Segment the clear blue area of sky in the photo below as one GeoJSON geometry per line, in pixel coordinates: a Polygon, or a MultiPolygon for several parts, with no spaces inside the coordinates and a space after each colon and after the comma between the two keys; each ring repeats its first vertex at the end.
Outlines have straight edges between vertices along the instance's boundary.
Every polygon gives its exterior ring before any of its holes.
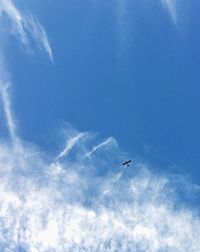
{"type": "Polygon", "coordinates": [[[113,1],[84,1],[80,0],[52,1],[29,3],[32,11],[36,14],[46,30],[52,47],[55,63],[53,67],[41,53],[31,59],[11,40],[7,55],[14,82],[13,89],[14,109],[19,121],[20,134],[27,140],[34,142],[50,150],[54,149],[55,131],[64,122],[69,122],[82,131],[89,130],[101,133],[102,137],[114,136],[122,148],[136,156],[171,172],[188,173],[196,183],[200,184],[200,157],[199,153],[200,131],[200,119],[199,115],[200,103],[200,18],[199,14],[200,4],[196,1],[192,1],[179,9],[177,28],[173,23],[169,15],[158,2],[144,3],[152,1],[133,1],[124,11],[113,1]]]}

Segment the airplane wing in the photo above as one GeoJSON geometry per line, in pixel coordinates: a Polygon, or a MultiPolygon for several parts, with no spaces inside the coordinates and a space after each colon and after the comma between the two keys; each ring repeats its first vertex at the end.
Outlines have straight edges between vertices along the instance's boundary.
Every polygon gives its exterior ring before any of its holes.
{"type": "Polygon", "coordinates": [[[122,165],[128,165],[129,167],[129,163],[132,161],[130,160],[123,162],[122,165]]]}

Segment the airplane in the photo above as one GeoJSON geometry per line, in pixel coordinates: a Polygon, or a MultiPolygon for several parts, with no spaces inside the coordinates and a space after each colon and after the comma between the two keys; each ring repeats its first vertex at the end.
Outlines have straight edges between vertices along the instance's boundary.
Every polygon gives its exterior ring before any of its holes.
{"type": "Polygon", "coordinates": [[[127,165],[125,166],[129,167],[131,162],[133,161],[129,160],[128,160],[124,162],[123,161],[122,165],[127,165]]]}

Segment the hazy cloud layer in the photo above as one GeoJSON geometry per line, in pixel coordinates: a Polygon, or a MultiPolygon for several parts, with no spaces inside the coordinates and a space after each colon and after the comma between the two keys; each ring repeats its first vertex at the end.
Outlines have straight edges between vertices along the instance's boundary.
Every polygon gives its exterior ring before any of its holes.
{"type": "Polygon", "coordinates": [[[182,176],[173,177],[161,176],[152,172],[143,164],[135,163],[127,169],[122,168],[121,161],[126,158],[119,148],[114,138],[109,138],[97,145],[92,144],[97,141],[90,132],[82,133],[73,129],[65,132],[67,143],[64,149],[57,158],[41,152],[30,144],[24,142],[17,137],[15,122],[12,116],[9,90],[7,86],[3,91],[2,99],[8,127],[11,134],[10,140],[0,142],[0,251],[54,251],[58,252],[69,251],[165,251],[199,251],[200,220],[197,211],[191,208],[185,207],[180,196],[177,192],[181,190],[188,199],[199,192],[199,187],[191,185],[182,176]],[[72,138],[70,132],[77,132],[72,138]],[[82,159],[83,156],[90,157],[82,159]]]}
{"type": "MultiPolygon", "coordinates": [[[[110,158],[106,160],[107,170],[102,177],[97,174],[103,167],[105,154],[102,150],[98,157],[98,152],[93,153],[94,158],[83,162],[78,156],[79,148],[75,150],[78,154],[73,157],[68,154],[68,159],[63,162],[49,162],[34,148],[21,143],[22,151],[16,157],[16,150],[13,150],[12,145],[0,143],[0,245],[1,251],[17,251],[20,247],[24,251],[144,251],[199,251],[200,220],[196,213],[180,204],[180,199],[175,192],[177,189],[176,180],[154,174],[147,169],[143,164],[138,164],[125,170],[117,164],[117,159],[114,154],[123,155],[117,147],[109,152],[110,158]],[[116,170],[110,167],[116,161],[116,170]]],[[[191,193],[195,193],[196,189],[189,184],[178,180],[179,187],[188,194],[188,187],[191,193]]],[[[89,142],[80,147],[80,153],[84,149],[88,149],[89,142]]]]}

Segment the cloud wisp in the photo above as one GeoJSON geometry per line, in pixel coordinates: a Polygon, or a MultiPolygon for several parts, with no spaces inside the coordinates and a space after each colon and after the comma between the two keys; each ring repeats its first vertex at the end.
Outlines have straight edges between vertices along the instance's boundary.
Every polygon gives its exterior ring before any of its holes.
{"type": "Polygon", "coordinates": [[[45,30],[35,17],[29,14],[29,15],[21,12],[14,4],[11,0],[1,0],[0,5],[0,16],[2,20],[5,14],[10,20],[11,32],[12,33],[18,37],[21,42],[24,46],[24,47],[27,51],[32,53],[33,52],[30,43],[31,45],[31,38],[35,41],[37,46],[38,46],[46,52],[48,56],[52,63],[53,63],[53,56],[50,44],[46,33],[45,30]]]}

